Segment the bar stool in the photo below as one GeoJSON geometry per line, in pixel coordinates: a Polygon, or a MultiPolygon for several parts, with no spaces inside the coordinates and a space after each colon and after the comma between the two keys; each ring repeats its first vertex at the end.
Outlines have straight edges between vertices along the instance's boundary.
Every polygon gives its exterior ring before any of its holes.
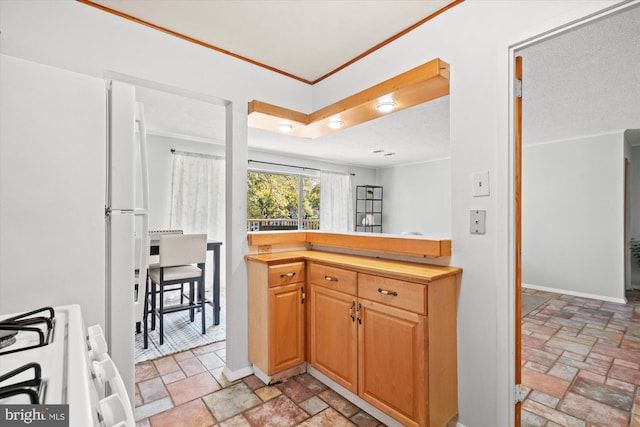
{"type": "MultiPolygon", "coordinates": [[[[160,344],[164,344],[164,315],[175,312],[190,310],[190,319],[193,323],[195,310],[200,307],[202,322],[202,333],[206,333],[204,298],[195,299],[194,284],[197,283],[198,295],[204,296],[204,265],[206,257],[207,234],[176,234],[160,236],[159,249],[159,268],[149,270],[149,275],[151,290],[147,286],[146,299],[153,317],[152,330],[155,325],[155,316],[158,316],[159,326],[160,344]],[[181,291],[184,283],[189,283],[189,296],[188,301],[179,304],[165,305],[164,300],[165,292],[174,291],[181,291]],[[159,303],[155,302],[157,297],[159,303]]],[[[145,325],[145,334],[147,333],[147,326],[145,325]]]]}

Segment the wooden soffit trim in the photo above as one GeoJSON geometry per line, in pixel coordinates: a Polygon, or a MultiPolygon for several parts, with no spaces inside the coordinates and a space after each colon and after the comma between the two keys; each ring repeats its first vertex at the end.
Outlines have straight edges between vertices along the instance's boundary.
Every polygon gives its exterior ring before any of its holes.
{"type": "Polygon", "coordinates": [[[281,125],[288,124],[290,128],[287,135],[309,138],[313,139],[339,131],[391,113],[383,113],[376,108],[376,104],[382,101],[393,101],[396,105],[394,112],[418,105],[449,94],[449,64],[437,58],[426,63],[380,83],[312,113],[306,114],[256,100],[250,101],[248,107],[248,119],[249,127],[278,132],[281,125]],[[335,130],[328,126],[329,121],[338,121],[344,124],[335,130]]]}

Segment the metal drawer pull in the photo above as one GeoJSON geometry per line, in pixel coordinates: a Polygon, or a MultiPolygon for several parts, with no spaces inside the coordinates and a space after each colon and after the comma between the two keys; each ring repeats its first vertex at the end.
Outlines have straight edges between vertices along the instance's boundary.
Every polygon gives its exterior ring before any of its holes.
{"type": "Polygon", "coordinates": [[[329,276],[324,276],[325,280],[330,281],[338,282],[338,278],[336,278],[329,276]]]}
{"type": "Polygon", "coordinates": [[[296,273],[295,272],[292,272],[288,273],[284,274],[284,273],[280,275],[281,278],[286,277],[291,277],[295,276],[296,273]]]}
{"type": "Polygon", "coordinates": [[[351,302],[350,311],[350,316],[352,320],[353,323],[355,320],[355,301],[353,301],[351,302]]]}
{"type": "Polygon", "coordinates": [[[384,295],[397,296],[398,294],[398,293],[394,291],[384,290],[381,287],[380,289],[379,287],[378,292],[384,295]]]}

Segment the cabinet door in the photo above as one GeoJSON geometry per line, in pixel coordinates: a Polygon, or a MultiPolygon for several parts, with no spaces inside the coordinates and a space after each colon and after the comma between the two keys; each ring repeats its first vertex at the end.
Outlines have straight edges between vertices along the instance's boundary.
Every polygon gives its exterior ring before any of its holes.
{"type": "Polygon", "coordinates": [[[295,366],[305,361],[304,346],[304,283],[296,283],[288,285],[269,288],[269,306],[268,310],[269,332],[269,369],[268,376],[295,366]]]}
{"type": "Polygon", "coordinates": [[[316,285],[311,285],[309,326],[310,347],[310,365],[353,393],[357,393],[357,324],[355,320],[355,297],[344,293],[316,285]]]}
{"type": "Polygon", "coordinates": [[[359,395],[365,400],[381,409],[407,426],[426,425],[428,409],[426,386],[427,382],[427,342],[426,333],[427,317],[422,315],[362,299],[358,301],[358,318],[361,323],[358,328],[359,356],[359,395]]]}

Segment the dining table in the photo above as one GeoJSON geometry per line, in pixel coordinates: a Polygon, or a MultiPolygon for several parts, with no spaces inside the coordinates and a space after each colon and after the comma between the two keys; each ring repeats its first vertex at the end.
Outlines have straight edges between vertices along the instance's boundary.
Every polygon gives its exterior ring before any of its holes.
{"type": "MultiPolygon", "coordinates": [[[[213,296],[212,301],[205,299],[205,303],[210,304],[213,308],[213,313],[214,325],[219,325],[220,321],[220,253],[222,242],[209,240],[207,242],[207,251],[212,252],[213,258],[213,296]]],[[[160,240],[156,235],[150,238],[150,255],[152,256],[160,254],[160,240]]],[[[201,263],[197,265],[202,271],[203,278],[205,276],[205,263],[201,263]]],[[[204,295],[198,295],[198,299],[204,298],[204,295]]]]}

